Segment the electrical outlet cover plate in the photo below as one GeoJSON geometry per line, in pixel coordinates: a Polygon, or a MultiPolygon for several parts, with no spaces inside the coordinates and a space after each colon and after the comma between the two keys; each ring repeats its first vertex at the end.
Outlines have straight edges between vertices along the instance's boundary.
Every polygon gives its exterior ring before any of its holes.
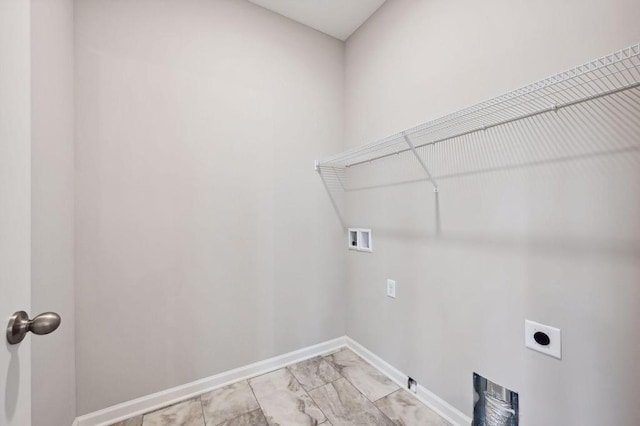
{"type": "Polygon", "coordinates": [[[396,284],[395,280],[387,279],[387,296],[392,298],[396,298],[396,284]]]}
{"type": "Polygon", "coordinates": [[[561,359],[561,329],[528,320],[525,320],[525,346],[531,349],[556,358],[561,359]],[[535,341],[534,335],[538,332],[541,332],[547,335],[549,339],[549,345],[542,345],[535,341]]]}

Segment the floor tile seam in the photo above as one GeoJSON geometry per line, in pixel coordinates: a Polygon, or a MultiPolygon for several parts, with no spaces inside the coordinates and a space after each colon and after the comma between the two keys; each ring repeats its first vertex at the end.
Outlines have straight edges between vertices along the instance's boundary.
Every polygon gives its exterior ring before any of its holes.
{"type": "MultiPolygon", "coordinates": [[[[404,392],[410,395],[415,401],[420,408],[425,408],[435,414],[440,419],[444,420],[444,418],[430,407],[425,404],[419,399],[418,399],[417,395],[412,392],[408,392],[403,388],[402,387],[397,390],[375,401],[381,401],[381,400],[390,396],[396,393],[402,393],[404,392]]],[[[385,414],[384,411],[383,414],[385,414]]]]}
{"type": "MultiPolygon", "coordinates": [[[[278,371],[285,369],[289,370],[289,367],[305,360],[302,361],[296,362],[295,362],[282,366],[277,367],[261,373],[254,376],[249,377],[245,379],[244,380],[248,381],[256,379],[275,372],[278,371]]],[[[236,383],[238,382],[233,382],[236,383]]],[[[232,384],[234,383],[229,383],[232,384]]]]}
{"type": "MultiPolygon", "coordinates": [[[[390,396],[396,393],[405,391],[405,389],[400,387],[394,391],[390,392],[390,393],[375,400],[374,403],[390,396]]],[[[414,396],[415,399],[422,404],[417,398],[417,397],[414,396]]]]}
{"type": "Polygon", "coordinates": [[[200,402],[200,406],[203,418],[203,425],[206,426],[207,422],[207,420],[204,409],[204,404],[202,398],[203,393],[198,396],[198,398],[200,402]]]}
{"type": "MultiPolygon", "coordinates": [[[[257,403],[259,408],[265,416],[265,420],[266,418],[266,417],[263,406],[261,405],[260,401],[257,396],[249,380],[250,379],[246,379],[247,383],[253,395],[253,396],[257,403]]],[[[268,419],[267,422],[268,424],[268,419]]]]}
{"type": "MultiPolygon", "coordinates": [[[[376,402],[380,401],[394,394],[398,393],[402,393],[407,391],[403,387],[399,387],[398,389],[374,401],[373,402],[374,406],[386,417],[394,424],[393,420],[376,405],[376,402]]],[[[423,403],[416,395],[410,392],[406,392],[409,393],[420,407],[426,408],[436,414],[439,418],[443,418],[439,414],[434,411],[428,406],[423,403]]]]}
{"type": "MultiPolygon", "coordinates": [[[[403,389],[402,387],[398,387],[398,389],[393,390],[382,396],[370,402],[374,403],[382,399],[387,397],[392,394],[400,390],[404,390],[403,389]]],[[[395,382],[394,383],[395,385],[395,382]]]]}
{"type": "MultiPolygon", "coordinates": [[[[334,382],[344,377],[333,364],[325,359],[325,357],[319,357],[323,360],[332,368],[332,370],[336,372],[336,374],[341,377],[339,377],[333,380],[328,381],[320,385],[308,389],[303,385],[301,383],[301,385],[305,391],[309,392],[334,382]]],[[[288,370],[298,381],[300,384],[300,381],[296,375],[292,370],[290,367],[299,364],[297,363],[291,365],[286,367],[288,370]]]]}
{"type": "Polygon", "coordinates": [[[320,406],[316,400],[303,388],[303,390],[309,398],[316,406],[321,413],[322,413],[325,418],[325,422],[324,420],[323,422],[318,424],[319,426],[329,421],[329,418],[324,411],[320,406]]]}
{"type": "MultiPolygon", "coordinates": [[[[385,395],[373,401],[367,397],[367,395],[360,391],[360,389],[352,382],[345,376],[342,377],[355,388],[357,392],[361,394],[365,399],[373,405],[373,407],[377,410],[386,418],[393,424],[395,424],[389,417],[376,406],[375,402],[381,399],[386,397],[391,394],[402,389],[401,387],[393,391],[392,391],[385,395]]],[[[389,379],[391,379],[375,367],[371,366],[373,368],[389,379]]],[[[370,366],[371,364],[366,363],[370,366]]],[[[367,362],[363,360],[365,363],[367,362]]]]}
{"type": "MultiPolygon", "coordinates": [[[[360,395],[364,397],[366,401],[371,402],[352,382],[347,378],[345,377],[341,377],[342,380],[343,379],[353,387],[360,395]]],[[[337,395],[340,402],[344,405],[344,402],[340,394],[337,395]]],[[[335,383],[336,381],[341,380],[339,379],[338,379],[334,381],[325,385],[324,386],[335,383]]]]}
{"type": "Polygon", "coordinates": [[[321,425],[329,421],[329,417],[326,414],[322,409],[318,403],[309,393],[299,381],[296,376],[292,373],[288,367],[286,367],[289,372],[292,376],[298,383],[300,387],[300,388],[315,405],[325,418],[325,420],[317,425],[321,425]]]}
{"type": "MultiPolygon", "coordinates": [[[[383,417],[388,419],[390,423],[395,425],[396,423],[379,408],[375,403],[376,402],[372,402],[372,404],[375,408],[383,417]]],[[[383,398],[378,399],[379,400],[383,398]]]]}
{"type": "Polygon", "coordinates": [[[244,379],[248,381],[253,380],[262,377],[280,370],[288,368],[288,366],[280,366],[282,367],[275,368],[271,370],[259,374],[248,378],[244,379]]]}
{"type": "Polygon", "coordinates": [[[366,400],[372,403],[374,402],[370,400],[354,383],[345,376],[341,377],[343,378],[356,389],[356,391],[362,395],[366,400]]]}
{"type": "MultiPolygon", "coordinates": [[[[326,423],[329,419],[329,418],[324,411],[320,406],[317,401],[313,398],[305,388],[300,384],[300,386],[303,391],[311,401],[315,404],[318,409],[323,415],[326,419],[321,423],[319,425],[326,423]]],[[[296,377],[292,374],[293,377],[300,383],[296,377]]]]}
{"type": "MultiPolygon", "coordinates": [[[[219,426],[227,422],[229,422],[238,419],[238,418],[248,414],[252,413],[259,410],[264,417],[264,413],[262,409],[263,408],[258,408],[246,412],[236,416],[230,419],[225,420],[221,422],[210,426],[219,426]]],[[[265,419],[266,421],[266,416],[265,419]]]]}
{"type": "MultiPolygon", "coordinates": [[[[308,357],[301,360],[291,362],[287,364],[276,367],[270,370],[248,378],[243,379],[249,381],[266,375],[283,369],[288,369],[292,366],[302,362],[304,362],[317,357],[324,358],[331,355],[331,353],[326,355],[320,354],[308,357]]],[[[348,349],[344,346],[339,349],[341,350],[348,349]]]]}
{"type": "MultiPolygon", "coordinates": [[[[329,423],[333,425],[334,424],[330,422],[329,418],[321,407],[319,403],[312,396],[309,392],[316,390],[333,383],[341,379],[347,380],[333,364],[325,359],[332,354],[325,355],[320,357],[327,362],[336,372],[340,377],[336,379],[319,386],[313,388],[308,390],[303,387],[303,389],[307,394],[311,400],[315,403],[318,408],[323,414],[326,420],[323,423],[319,424],[319,426],[325,423],[329,423]]],[[[357,388],[355,389],[359,392],[357,388]]],[[[339,350],[346,349],[344,348],[339,350]]]]}
{"type": "MultiPolygon", "coordinates": [[[[355,352],[351,351],[363,362],[370,367],[392,382],[392,384],[398,387],[398,389],[393,390],[382,396],[374,400],[371,399],[363,392],[352,382],[335,367],[333,368],[340,374],[360,392],[368,400],[373,403],[383,398],[384,398],[397,391],[403,389],[403,388],[396,383],[388,376],[383,372],[373,365],[361,357],[357,354],[355,352]]],[[[333,366],[335,365],[329,361],[326,361],[333,366]]],[[[354,367],[353,365],[345,367],[354,367]]],[[[350,350],[348,347],[344,349],[350,350]]]]}
{"type": "Polygon", "coordinates": [[[322,384],[323,385],[316,386],[312,388],[308,389],[305,388],[304,390],[308,392],[310,392],[325,386],[329,384],[331,384],[345,377],[340,375],[340,377],[336,379],[332,380],[322,384]]]}
{"type": "MultiPolygon", "coordinates": [[[[388,419],[391,424],[395,424],[395,422],[381,410],[376,406],[375,402],[366,397],[354,384],[345,377],[340,377],[345,379],[348,383],[352,385],[357,392],[364,397],[366,401],[370,403],[383,417],[388,419]]],[[[337,379],[333,381],[322,386],[317,387],[316,389],[332,384],[341,379],[337,379]]],[[[317,401],[310,395],[309,395],[314,402],[315,402],[318,407],[322,411],[317,401]]],[[[344,406],[344,402],[340,395],[337,397],[344,406]]],[[[390,392],[393,393],[402,389],[397,389],[396,391],[390,392]]],[[[329,419],[323,411],[328,421],[329,419]]],[[[377,400],[384,398],[383,397],[377,400]]],[[[362,412],[364,411],[359,411],[362,412]]]]}
{"type": "Polygon", "coordinates": [[[203,408],[201,395],[185,399],[168,405],[164,406],[152,411],[147,412],[142,414],[142,426],[144,426],[145,417],[148,415],[152,414],[170,407],[176,406],[177,405],[197,398],[200,402],[201,409],[203,416],[203,426],[206,426],[206,418],[204,414],[204,410],[203,408]]]}
{"type": "MultiPolygon", "coordinates": [[[[331,354],[324,357],[323,358],[340,376],[346,379],[346,377],[342,372],[343,368],[338,368],[338,366],[332,362],[327,359],[329,357],[333,355],[334,354],[331,354]]],[[[346,348],[345,348],[341,350],[348,349],[346,348]]]]}

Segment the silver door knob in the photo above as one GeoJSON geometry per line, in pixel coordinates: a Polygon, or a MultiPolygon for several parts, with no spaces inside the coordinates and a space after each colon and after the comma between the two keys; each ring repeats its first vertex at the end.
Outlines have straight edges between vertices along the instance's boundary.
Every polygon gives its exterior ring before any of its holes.
{"type": "Polygon", "coordinates": [[[49,334],[57,329],[61,322],[61,318],[57,313],[49,312],[43,313],[30,320],[27,313],[23,311],[18,311],[11,317],[8,324],[6,333],[9,344],[17,344],[21,342],[29,331],[33,332],[34,334],[41,335],[49,334]]]}

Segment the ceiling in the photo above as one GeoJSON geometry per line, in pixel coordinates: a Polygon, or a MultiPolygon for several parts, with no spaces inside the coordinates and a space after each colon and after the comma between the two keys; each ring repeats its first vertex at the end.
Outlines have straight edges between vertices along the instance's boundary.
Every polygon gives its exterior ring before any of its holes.
{"type": "Polygon", "coordinates": [[[279,14],[329,35],[338,39],[344,41],[354,32],[383,4],[386,0],[248,0],[251,2],[279,14]]]}

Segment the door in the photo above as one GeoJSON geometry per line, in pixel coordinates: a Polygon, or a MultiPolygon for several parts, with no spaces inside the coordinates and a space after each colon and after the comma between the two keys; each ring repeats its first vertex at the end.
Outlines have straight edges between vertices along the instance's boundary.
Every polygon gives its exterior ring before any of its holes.
{"type": "Polygon", "coordinates": [[[0,352],[0,426],[23,426],[31,424],[30,371],[30,337],[16,345],[9,345],[5,336],[5,328],[9,319],[16,310],[30,311],[30,120],[30,2],[22,0],[0,0],[0,323],[1,337],[0,352]]]}

